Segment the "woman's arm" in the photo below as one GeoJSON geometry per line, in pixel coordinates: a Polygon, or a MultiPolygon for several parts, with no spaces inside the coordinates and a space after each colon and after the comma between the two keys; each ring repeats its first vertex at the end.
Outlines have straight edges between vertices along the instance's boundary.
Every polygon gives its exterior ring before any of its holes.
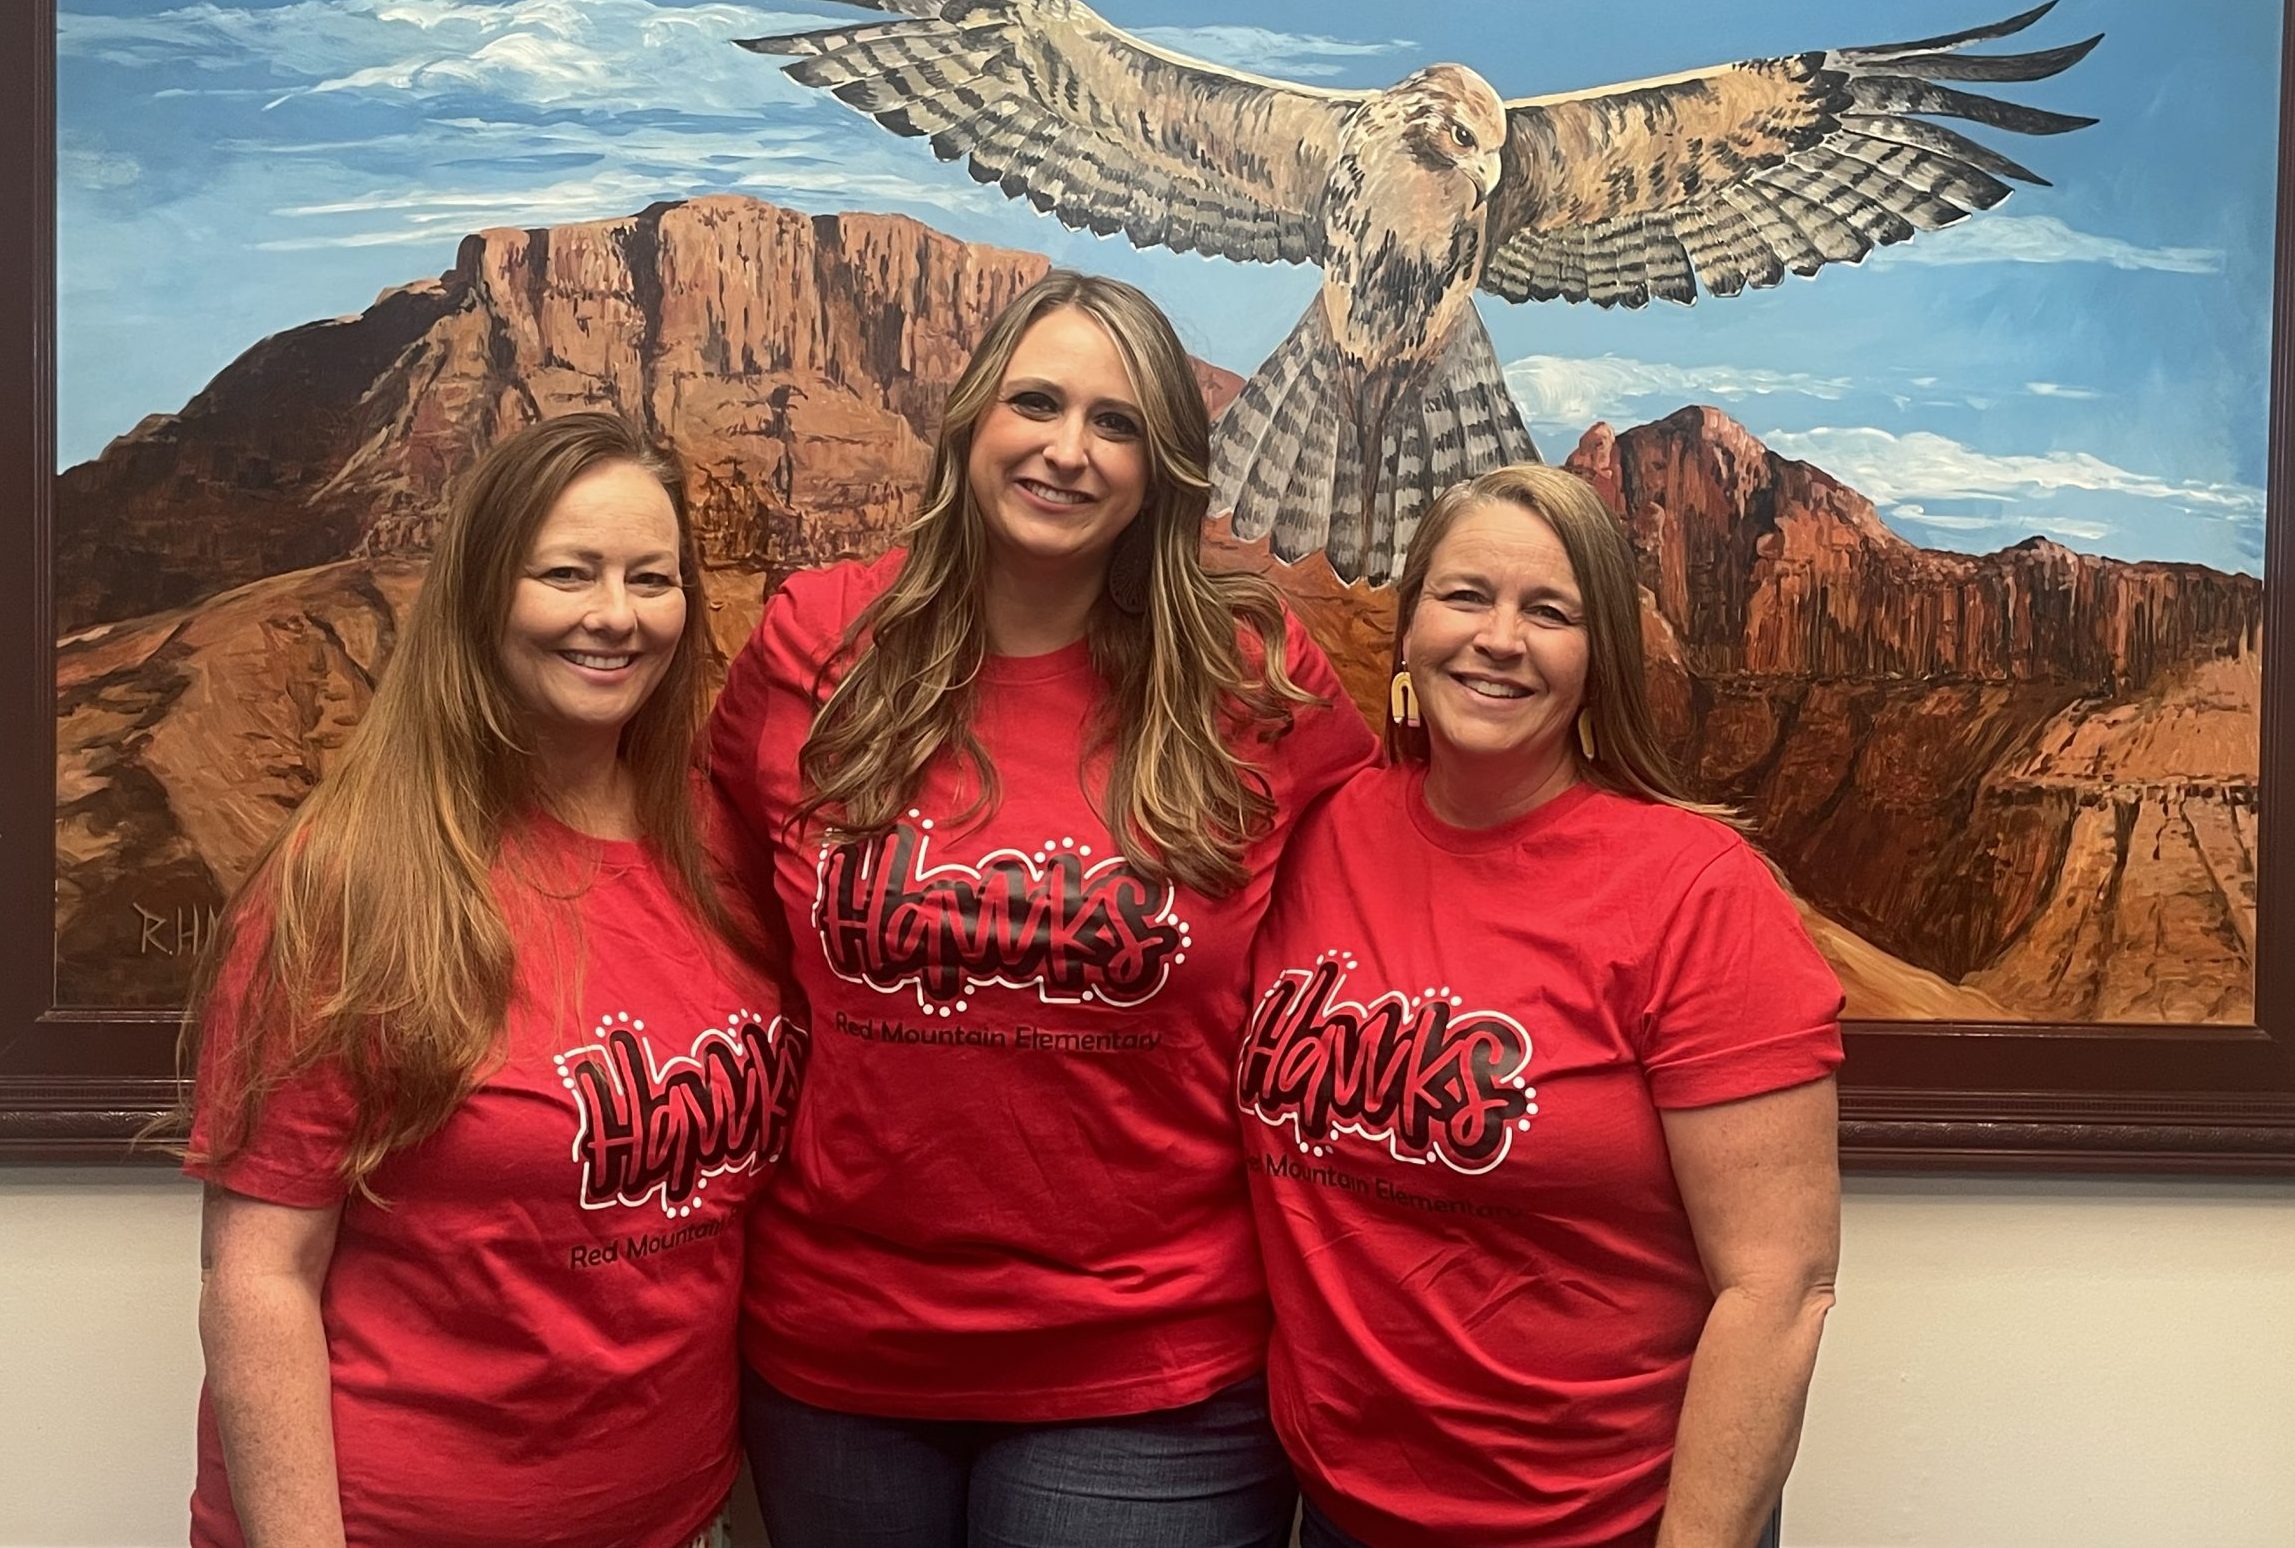
{"type": "Polygon", "coordinates": [[[1743,1548],[1752,1543],[1773,1507],[1793,1461],[1823,1323],[1833,1299],[1839,1248],[1839,1190],[1836,1085],[1830,1078],[1715,1106],[1661,1112],[1674,1172],[1715,1298],[1692,1362],[1657,1548],[1743,1548]]]}
{"type": "Polygon", "coordinates": [[[220,1432],[233,1500],[249,1548],[341,1548],[345,1541],[335,1463],[328,1353],[320,1312],[320,1293],[332,1254],[342,1206],[308,1209],[267,1203],[209,1183],[203,1201],[199,1325],[211,1401],[220,1432]]]}

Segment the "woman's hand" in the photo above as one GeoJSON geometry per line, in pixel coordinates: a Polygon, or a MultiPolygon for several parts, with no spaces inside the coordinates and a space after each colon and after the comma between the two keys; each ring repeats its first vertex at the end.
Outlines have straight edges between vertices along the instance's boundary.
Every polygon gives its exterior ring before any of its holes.
{"type": "Polygon", "coordinates": [[[1833,1300],[1839,1249],[1839,1189],[1836,1086],[1830,1078],[1714,1107],[1661,1112],[1676,1180],[1716,1299],[1692,1362],[1657,1548],[1747,1548],[1776,1504],[1794,1456],[1823,1322],[1833,1300]]]}
{"type": "Polygon", "coordinates": [[[249,1548],[342,1548],[345,1542],[333,1444],[328,1350],[320,1314],[320,1293],[332,1255],[341,1208],[303,1209],[263,1202],[209,1183],[203,1201],[199,1321],[210,1397],[219,1428],[235,1508],[249,1548]]]}

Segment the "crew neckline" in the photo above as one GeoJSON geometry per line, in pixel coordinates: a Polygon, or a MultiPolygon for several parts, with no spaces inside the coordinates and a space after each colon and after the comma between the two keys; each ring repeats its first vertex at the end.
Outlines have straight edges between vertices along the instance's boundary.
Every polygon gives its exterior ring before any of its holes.
{"type": "Polygon", "coordinates": [[[647,853],[643,840],[606,838],[576,828],[545,807],[536,806],[527,815],[534,826],[575,851],[593,856],[599,861],[624,866],[639,866],[646,863],[647,853]]]}
{"type": "Polygon", "coordinates": [[[1091,671],[1091,654],[1089,638],[1087,634],[1068,645],[1049,652],[1025,656],[985,655],[979,676],[982,681],[1003,684],[1026,684],[1046,682],[1091,671]]]}
{"type": "Polygon", "coordinates": [[[1583,778],[1527,812],[1490,827],[1464,828],[1449,824],[1433,812],[1425,797],[1426,766],[1418,763],[1408,770],[1404,801],[1413,822],[1426,840],[1447,851],[1466,854],[1491,852],[1516,845],[1561,820],[1598,793],[1598,787],[1583,778]]]}

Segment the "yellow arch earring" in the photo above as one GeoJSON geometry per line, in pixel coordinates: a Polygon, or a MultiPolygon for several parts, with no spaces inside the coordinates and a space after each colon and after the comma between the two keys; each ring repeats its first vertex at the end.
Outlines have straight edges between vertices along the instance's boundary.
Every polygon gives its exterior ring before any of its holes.
{"type": "Polygon", "coordinates": [[[1595,734],[1590,709],[1582,709],[1576,719],[1576,733],[1580,749],[1586,762],[1591,763],[1598,761],[1595,734]]]}
{"type": "Polygon", "coordinates": [[[1415,728],[1421,724],[1417,699],[1408,669],[1397,671],[1390,680],[1389,717],[1394,724],[1415,728]]]}

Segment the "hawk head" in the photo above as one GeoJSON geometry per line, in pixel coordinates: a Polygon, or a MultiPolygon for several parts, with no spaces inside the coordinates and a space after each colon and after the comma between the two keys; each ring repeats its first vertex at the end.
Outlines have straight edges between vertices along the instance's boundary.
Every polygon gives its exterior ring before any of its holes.
{"type": "Polygon", "coordinates": [[[1471,184],[1473,205],[1482,205],[1496,188],[1501,174],[1501,154],[1507,133],[1506,110],[1496,91],[1474,70],[1455,64],[1438,64],[1417,72],[1398,83],[1385,94],[1399,111],[1404,149],[1423,167],[1439,174],[1455,174],[1471,184]]]}

